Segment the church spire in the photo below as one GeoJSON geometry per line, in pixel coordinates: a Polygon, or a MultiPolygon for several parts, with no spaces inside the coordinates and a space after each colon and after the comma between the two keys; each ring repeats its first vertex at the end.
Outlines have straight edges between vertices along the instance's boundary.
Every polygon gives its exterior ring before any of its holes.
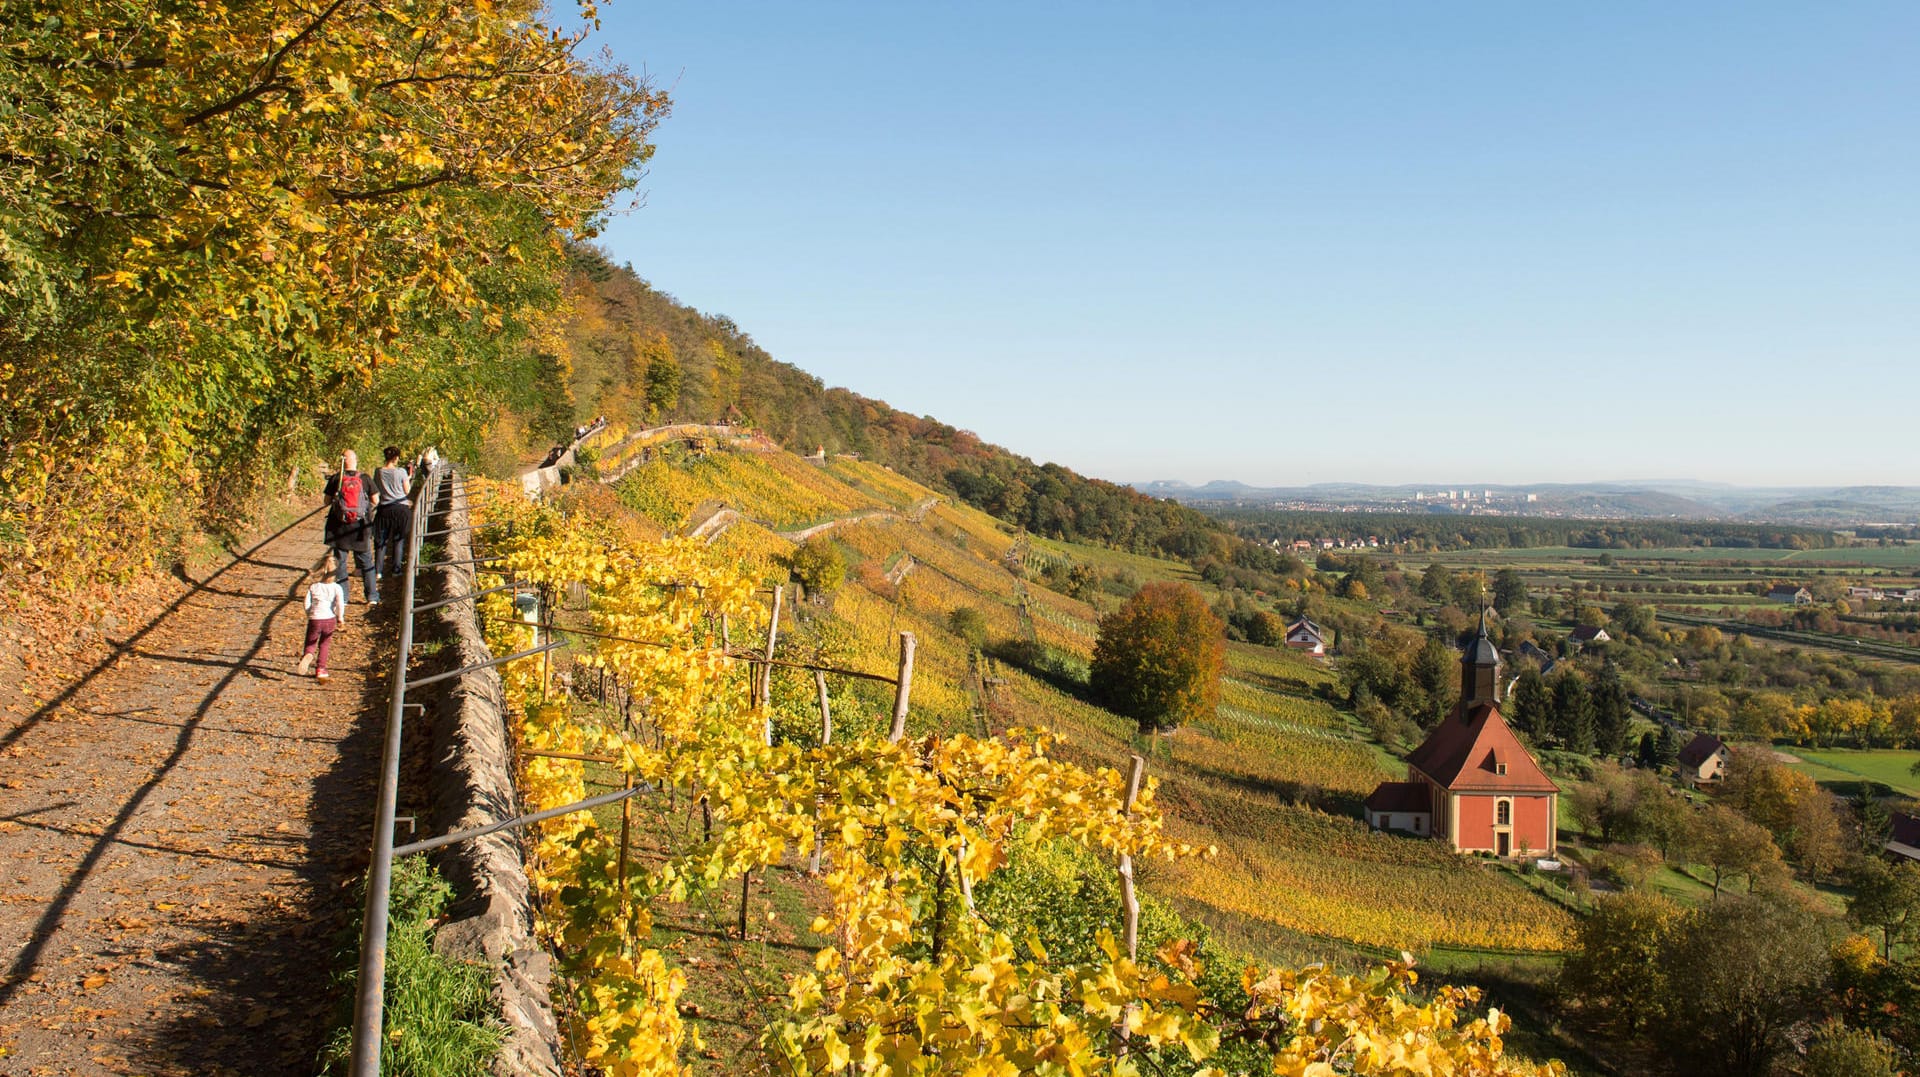
{"type": "Polygon", "coordinates": [[[1500,663],[1498,652],[1488,633],[1486,619],[1486,608],[1482,605],[1476,637],[1467,647],[1461,659],[1461,714],[1464,719],[1474,706],[1498,703],[1498,671],[1500,663]]]}

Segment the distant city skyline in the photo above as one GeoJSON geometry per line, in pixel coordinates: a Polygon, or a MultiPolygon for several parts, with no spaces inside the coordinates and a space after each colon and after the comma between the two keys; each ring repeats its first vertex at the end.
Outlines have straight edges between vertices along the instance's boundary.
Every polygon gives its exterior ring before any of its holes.
{"type": "Polygon", "coordinates": [[[1907,412],[1920,390],[1920,66],[1910,62],[1920,5],[1324,5],[709,5],[615,2],[604,7],[601,45],[674,91],[641,210],[615,219],[602,240],[614,258],[694,306],[730,316],[774,355],[833,383],[973,431],[1016,452],[1117,481],[1417,484],[1449,472],[1482,484],[1607,481],[1644,473],[1771,487],[1919,483],[1907,412]]]}

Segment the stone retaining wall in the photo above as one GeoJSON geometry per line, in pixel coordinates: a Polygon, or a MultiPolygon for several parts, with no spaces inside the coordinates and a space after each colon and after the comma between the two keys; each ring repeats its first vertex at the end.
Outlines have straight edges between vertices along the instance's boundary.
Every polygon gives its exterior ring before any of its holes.
{"type": "MultiPolygon", "coordinates": [[[[437,867],[456,889],[449,920],[436,931],[435,950],[463,960],[484,961],[496,969],[495,996],[508,1031],[493,1069],[497,1077],[560,1077],[561,1044],[550,996],[551,960],[533,935],[533,904],[518,832],[506,831],[446,847],[435,853],[437,867]]],[[[497,671],[490,668],[440,684],[426,703],[433,733],[429,833],[445,833],[518,816],[510,733],[502,686],[497,671]]],[[[445,669],[463,668],[491,659],[473,602],[455,602],[424,614],[415,632],[445,641],[445,669]]],[[[435,528],[451,528],[440,561],[458,561],[472,558],[465,498],[457,497],[435,528]]],[[[428,592],[441,599],[470,594],[475,590],[472,565],[450,565],[429,570],[428,592]]]]}

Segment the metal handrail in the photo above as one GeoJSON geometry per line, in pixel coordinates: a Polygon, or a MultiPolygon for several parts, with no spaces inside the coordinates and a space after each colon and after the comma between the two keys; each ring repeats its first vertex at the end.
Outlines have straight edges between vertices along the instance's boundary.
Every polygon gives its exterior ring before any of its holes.
{"type": "Polygon", "coordinates": [[[353,1027],[350,1073],[354,1077],[378,1077],[380,1072],[389,904],[407,676],[412,645],[416,581],[426,524],[439,500],[441,485],[453,470],[448,465],[436,465],[430,470],[411,530],[400,606],[401,615],[369,869],[353,1027]]]}

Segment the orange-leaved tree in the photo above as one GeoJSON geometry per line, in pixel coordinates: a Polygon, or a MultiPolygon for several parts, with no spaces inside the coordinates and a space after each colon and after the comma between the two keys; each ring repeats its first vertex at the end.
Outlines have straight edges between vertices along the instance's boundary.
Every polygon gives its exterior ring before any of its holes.
{"type": "Polygon", "coordinates": [[[1225,652],[1224,626],[1193,587],[1182,583],[1161,582],[1142,587],[1122,607],[1101,620],[1091,668],[1091,684],[1097,696],[1112,709],[1137,720],[1145,730],[1172,729],[1192,719],[1211,715],[1218,703],[1225,652]]]}

